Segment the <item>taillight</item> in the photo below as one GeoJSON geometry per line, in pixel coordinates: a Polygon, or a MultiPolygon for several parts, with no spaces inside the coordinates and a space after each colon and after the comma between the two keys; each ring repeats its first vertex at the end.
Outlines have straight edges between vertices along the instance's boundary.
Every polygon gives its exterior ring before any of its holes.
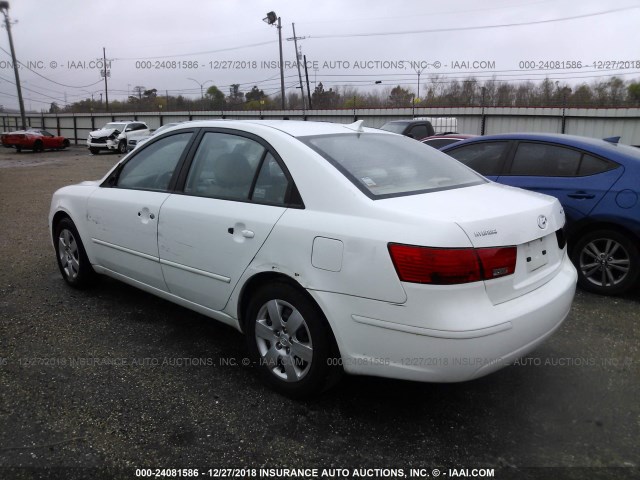
{"type": "Polygon", "coordinates": [[[475,248],[437,248],[397,244],[389,244],[388,248],[395,268],[401,281],[405,282],[444,285],[467,283],[497,278],[513,274],[515,270],[517,251],[517,247],[475,248]]]}

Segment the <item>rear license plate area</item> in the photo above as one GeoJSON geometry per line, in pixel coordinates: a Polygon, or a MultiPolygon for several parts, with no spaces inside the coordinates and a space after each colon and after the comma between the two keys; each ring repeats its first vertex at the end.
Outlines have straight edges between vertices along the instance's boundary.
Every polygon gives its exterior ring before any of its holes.
{"type": "Polygon", "coordinates": [[[544,237],[526,244],[524,249],[527,268],[527,272],[532,272],[548,264],[549,257],[544,237]]]}

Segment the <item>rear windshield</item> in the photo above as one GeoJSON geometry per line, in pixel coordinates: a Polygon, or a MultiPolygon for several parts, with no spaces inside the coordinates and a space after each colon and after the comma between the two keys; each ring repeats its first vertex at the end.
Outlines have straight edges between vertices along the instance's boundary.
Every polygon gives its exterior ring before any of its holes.
{"type": "Polygon", "coordinates": [[[406,137],[379,133],[354,133],[298,137],[301,141],[323,156],[368,196],[375,199],[430,192],[480,184],[487,182],[484,178],[452,158],[415,140],[406,137]]]}

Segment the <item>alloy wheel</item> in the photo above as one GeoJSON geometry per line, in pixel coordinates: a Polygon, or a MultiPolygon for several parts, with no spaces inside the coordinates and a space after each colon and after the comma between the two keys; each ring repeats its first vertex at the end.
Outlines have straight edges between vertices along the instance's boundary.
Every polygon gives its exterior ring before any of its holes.
{"type": "Polygon", "coordinates": [[[309,371],[312,363],[313,353],[313,346],[309,328],[301,313],[292,305],[284,300],[272,299],[267,302],[259,309],[255,322],[255,338],[261,362],[276,377],[286,382],[297,382],[303,379],[309,371]]]}
{"type": "Polygon", "coordinates": [[[80,254],[77,242],[72,232],[67,229],[61,229],[58,240],[58,254],[61,266],[65,274],[69,280],[75,280],[79,274],[80,268],[80,254]]]}
{"type": "Polygon", "coordinates": [[[584,245],[580,253],[579,260],[579,267],[586,280],[599,287],[609,287],[617,285],[624,281],[628,274],[630,269],[630,257],[629,253],[622,244],[611,238],[601,238],[595,239],[584,245]]]}

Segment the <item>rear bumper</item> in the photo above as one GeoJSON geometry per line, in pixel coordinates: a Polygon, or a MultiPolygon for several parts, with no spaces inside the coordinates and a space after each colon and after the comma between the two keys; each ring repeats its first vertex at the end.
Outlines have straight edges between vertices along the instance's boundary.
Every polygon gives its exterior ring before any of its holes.
{"type": "Polygon", "coordinates": [[[345,371],[349,373],[430,382],[459,382],[481,377],[508,365],[534,349],[560,327],[569,314],[576,286],[577,272],[566,255],[561,267],[553,279],[535,290],[512,300],[496,305],[491,303],[481,282],[458,292],[433,289],[419,285],[405,284],[409,300],[404,304],[399,305],[325,292],[310,291],[327,315],[339,346],[345,371]]]}

